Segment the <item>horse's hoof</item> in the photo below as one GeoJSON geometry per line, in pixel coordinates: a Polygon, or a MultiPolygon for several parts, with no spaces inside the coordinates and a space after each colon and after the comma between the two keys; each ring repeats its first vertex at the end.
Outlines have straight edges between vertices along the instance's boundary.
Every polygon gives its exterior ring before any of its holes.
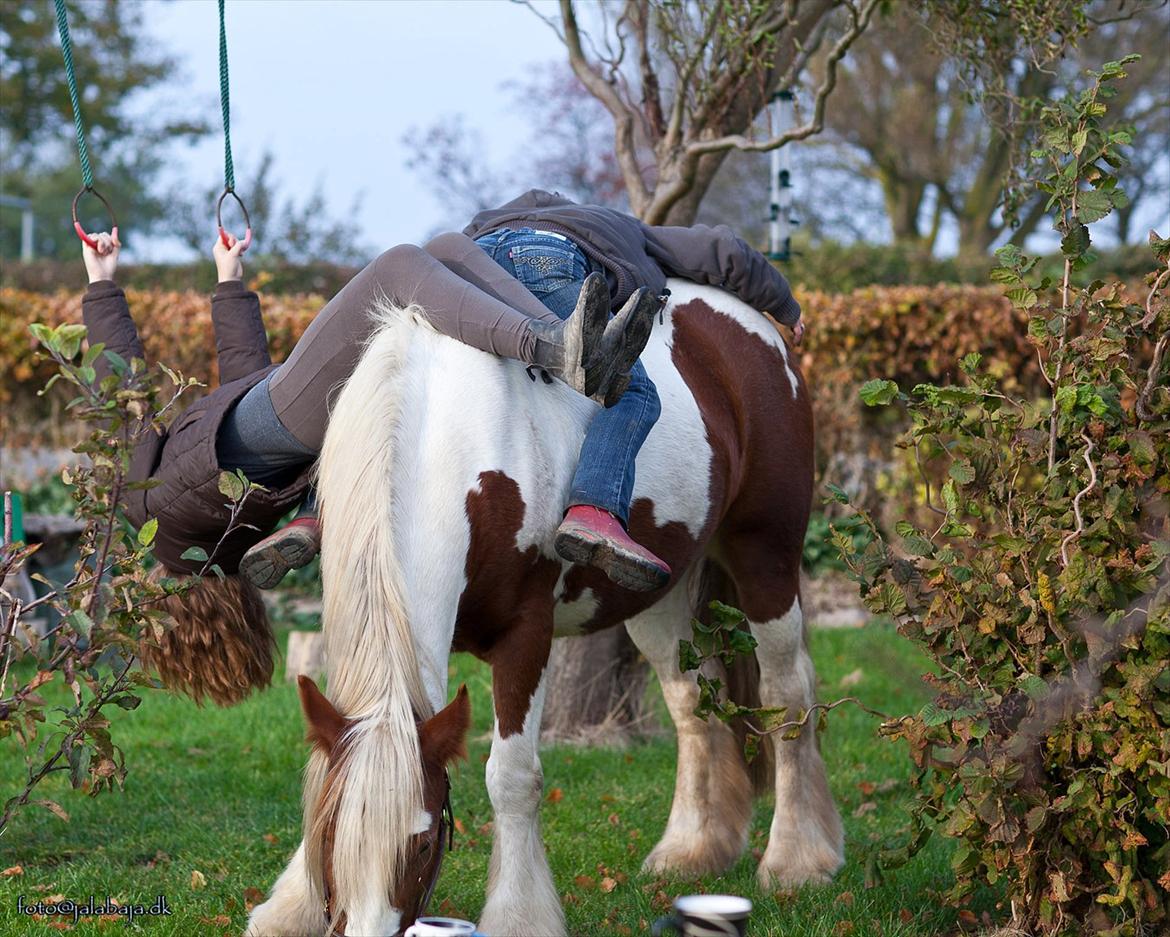
{"type": "Polygon", "coordinates": [[[728,837],[712,837],[704,844],[693,839],[663,840],[652,850],[643,863],[643,871],[649,874],[676,876],[689,876],[721,873],[729,868],[736,862],[746,845],[746,838],[728,837]]]}
{"type": "Polygon", "coordinates": [[[794,889],[807,885],[828,884],[845,862],[841,852],[826,846],[817,847],[809,844],[789,849],[767,849],[757,871],[757,880],[761,889],[767,891],[775,889],[794,889]]]}
{"type": "Polygon", "coordinates": [[[477,932],[489,937],[567,937],[567,928],[562,909],[558,905],[554,908],[546,908],[542,909],[515,905],[507,907],[501,906],[492,907],[490,904],[485,908],[481,919],[477,926],[477,932]]]}

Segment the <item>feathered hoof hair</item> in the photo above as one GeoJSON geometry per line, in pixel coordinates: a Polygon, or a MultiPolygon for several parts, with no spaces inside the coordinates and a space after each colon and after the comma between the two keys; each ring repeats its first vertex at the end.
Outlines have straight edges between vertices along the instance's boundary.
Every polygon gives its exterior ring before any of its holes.
{"type": "MultiPolygon", "coordinates": [[[[200,705],[207,697],[219,706],[231,706],[244,700],[252,691],[269,686],[273,673],[276,644],[265,606],[258,589],[238,575],[227,575],[222,579],[212,575],[200,578],[184,594],[169,596],[163,602],[165,632],[158,640],[144,639],[140,647],[140,656],[147,667],[154,670],[167,689],[188,695],[200,705]]],[[[160,565],[150,573],[155,578],[174,575],[160,565]]]]}

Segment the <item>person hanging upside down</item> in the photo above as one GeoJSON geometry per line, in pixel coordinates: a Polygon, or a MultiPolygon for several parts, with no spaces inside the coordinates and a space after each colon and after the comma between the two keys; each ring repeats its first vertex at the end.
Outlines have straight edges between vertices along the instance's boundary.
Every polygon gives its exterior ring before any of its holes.
{"type": "MultiPolygon", "coordinates": [[[[143,651],[166,685],[228,706],[271,679],[273,638],[255,582],[274,585],[291,566],[304,565],[317,552],[319,540],[315,517],[299,518],[278,535],[280,550],[256,544],[309,493],[309,473],[323,443],[330,403],[356,365],[375,323],[369,311],[384,297],[399,305],[419,304],[437,330],[490,353],[517,359],[542,370],[600,401],[615,400],[650,333],[657,303],[645,290],[634,293],[616,318],[607,322],[611,303],[602,276],[587,279],[567,317],[559,318],[461,234],[437,237],[424,249],[405,244],[385,252],[350,280],[314,319],[283,364],[272,366],[258,296],[244,287],[240,242],[216,243],[213,250],[219,282],[211,303],[220,385],[182,412],[161,432],[148,430],[131,457],[130,481],[155,483],[128,493],[125,515],[138,527],[152,517],[159,521],[153,547],[159,575],[199,575],[205,562],[182,557],[190,547],[200,547],[226,575],[206,575],[182,595],[170,596],[165,609],[177,624],[166,632],[158,649],[143,651]],[[250,493],[230,530],[230,508],[217,487],[220,472],[239,470],[264,489],[250,493]]],[[[90,284],[82,302],[88,341],[127,358],[145,356],[123,291],[113,282],[121,244],[104,232],[95,236],[97,248],[82,246],[90,284]]],[[[109,373],[108,361],[100,356],[95,364],[100,378],[109,373]]]]}

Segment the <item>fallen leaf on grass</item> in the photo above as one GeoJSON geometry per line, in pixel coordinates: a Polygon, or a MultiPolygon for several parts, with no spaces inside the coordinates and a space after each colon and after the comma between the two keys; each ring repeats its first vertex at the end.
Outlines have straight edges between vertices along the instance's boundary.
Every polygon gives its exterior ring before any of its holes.
{"type": "Polygon", "coordinates": [[[206,877],[201,871],[193,870],[190,879],[190,887],[194,890],[200,890],[206,887],[206,877]]]}
{"type": "Polygon", "coordinates": [[[15,865],[0,871],[0,878],[9,878],[23,875],[24,873],[23,867],[19,865],[15,865]]]}
{"type": "Polygon", "coordinates": [[[251,912],[255,906],[263,901],[264,897],[264,893],[261,889],[253,887],[249,887],[244,890],[243,897],[246,911],[251,912]]]}
{"type": "Polygon", "coordinates": [[[845,920],[837,922],[833,932],[836,937],[847,937],[847,935],[852,935],[855,931],[855,927],[852,921],[845,920]]]}
{"type": "Polygon", "coordinates": [[[200,917],[200,921],[205,924],[217,926],[229,926],[232,920],[226,915],[217,915],[211,918],[205,917],[200,917]]]}
{"type": "Polygon", "coordinates": [[[843,676],[839,682],[839,687],[846,688],[854,686],[860,683],[864,677],[864,673],[862,669],[858,668],[843,676]]]}
{"type": "Polygon", "coordinates": [[[600,883],[600,889],[602,892],[607,894],[613,892],[617,887],[619,883],[614,878],[607,876],[602,879],[600,883]]]}
{"type": "Polygon", "coordinates": [[[580,875],[573,879],[578,888],[590,890],[596,887],[596,883],[595,879],[587,875],[580,875]]]}
{"type": "Polygon", "coordinates": [[[871,801],[866,801],[859,805],[852,814],[854,818],[858,818],[876,810],[877,806],[875,802],[871,801]]]}
{"type": "Polygon", "coordinates": [[[278,837],[272,833],[263,834],[262,839],[266,842],[271,845],[277,845],[278,841],[278,837]]]}
{"type": "Polygon", "coordinates": [[[46,904],[57,904],[65,899],[65,895],[62,893],[47,896],[44,900],[46,904]]]}
{"type": "Polygon", "coordinates": [[[852,906],[854,902],[854,897],[851,891],[842,892],[837,898],[836,902],[845,906],[852,906]]]}
{"type": "Polygon", "coordinates": [[[477,832],[481,835],[486,835],[493,830],[493,821],[489,821],[478,827],[477,832]]]}
{"type": "Polygon", "coordinates": [[[858,788],[864,796],[870,796],[876,791],[877,787],[875,783],[868,781],[863,781],[858,783],[858,788]]]}
{"type": "Polygon", "coordinates": [[[613,826],[618,826],[620,822],[619,816],[615,813],[611,813],[608,817],[608,822],[613,826]]]}
{"type": "Polygon", "coordinates": [[[564,799],[564,794],[563,789],[559,788],[552,788],[546,798],[549,803],[557,803],[564,799]]]}
{"type": "Polygon", "coordinates": [[[622,937],[632,937],[633,933],[632,929],[626,925],[618,924],[613,926],[614,932],[622,937]]]}
{"type": "Polygon", "coordinates": [[[904,908],[899,911],[899,918],[901,922],[907,924],[913,921],[914,917],[912,913],[907,909],[904,908]]]}
{"type": "Polygon", "coordinates": [[[32,804],[41,806],[47,809],[60,819],[69,822],[69,815],[60,805],[53,801],[49,800],[33,800],[32,804]]]}
{"type": "Polygon", "coordinates": [[[32,892],[43,893],[49,891],[56,887],[57,883],[53,882],[51,883],[31,886],[32,892]]]}
{"type": "Polygon", "coordinates": [[[562,903],[574,905],[579,904],[580,898],[575,893],[567,892],[562,895],[562,903]]]}
{"type": "Polygon", "coordinates": [[[968,925],[974,925],[978,924],[978,918],[973,912],[967,909],[959,911],[958,918],[961,923],[968,925]]]}
{"type": "Polygon", "coordinates": [[[457,818],[454,821],[454,827],[455,831],[461,835],[466,835],[466,829],[465,825],[461,819],[457,818]]]}
{"type": "Polygon", "coordinates": [[[73,929],[73,925],[65,922],[57,921],[47,922],[46,926],[51,929],[62,931],[69,931],[73,929]]]}

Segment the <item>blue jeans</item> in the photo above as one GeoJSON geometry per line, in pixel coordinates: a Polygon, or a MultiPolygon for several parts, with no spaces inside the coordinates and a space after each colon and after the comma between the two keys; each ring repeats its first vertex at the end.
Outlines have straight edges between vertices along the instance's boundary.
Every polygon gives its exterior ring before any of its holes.
{"type": "MultiPolygon", "coordinates": [[[[640,361],[632,367],[630,385],[616,405],[597,414],[589,426],[580,453],[568,505],[590,505],[608,511],[628,526],[635,475],[635,458],[661,411],[658,393],[640,361]]],[[[584,279],[595,267],[577,245],[560,235],[525,228],[517,230],[502,228],[475,240],[494,260],[515,277],[563,321],[572,314],[584,279]]]]}

